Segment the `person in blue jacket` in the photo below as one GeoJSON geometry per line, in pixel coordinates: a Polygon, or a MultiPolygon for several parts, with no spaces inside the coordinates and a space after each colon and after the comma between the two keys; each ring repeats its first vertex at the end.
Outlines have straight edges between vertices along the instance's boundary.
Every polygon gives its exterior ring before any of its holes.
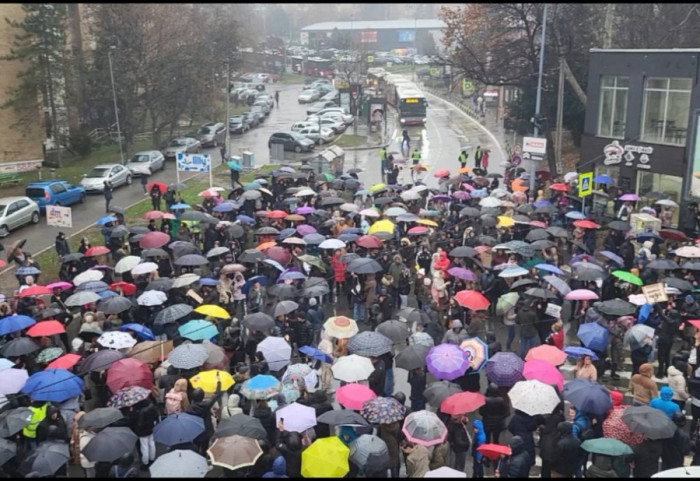
{"type": "Polygon", "coordinates": [[[286,463],[285,459],[281,454],[274,459],[272,467],[272,470],[262,475],[263,478],[288,478],[286,471],[286,463]]]}
{"type": "Polygon", "coordinates": [[[650,407],[658,409],[662,411],[672,420],[674,413],[680,411],[680,407],[672,401],[673,391],[669,386],[663,386],[660,390],[659,397],[652,399],[649,405],[650,407]]]}
{"type": "MultiPolygon", "coordinates": [[[[582,442],[586,440],[586,436],[592,428],[592,423],[588,415],[582,411],[578,410],[577,408],[571,407],[574,412],[572,430],[572,434],[582,442]]],[[[586,451],[581,450],[579,456],[577,465],[575,471],[575,478],[581,478],[582,476],[584,467],[588,456],[586,451]]]]}
{"type": "Polygon", "coordinates": [[[486,442],[486,436],[482,421],[478,419],[473,421],[474,441],[472,444],[473,468],[473,478],[484,478],[483,462],[482,464],[483,456],[477,449],[480,446],[486,442]]]}

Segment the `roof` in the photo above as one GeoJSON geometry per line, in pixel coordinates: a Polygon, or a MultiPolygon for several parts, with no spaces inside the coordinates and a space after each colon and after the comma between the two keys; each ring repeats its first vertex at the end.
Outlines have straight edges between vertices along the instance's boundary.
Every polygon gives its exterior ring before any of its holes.
{"type": "Polygon", "coordinates": [[[682,48],[660,49],[605,49],[593,48],[589,50],[592,53],[700,53],[700,48],[682,48]]]}
{"type": "Polygon", "coordinates": [[[32,182],[27,185],[27,187],[32,186],[36,187],[43,186],[47,186],[56,183],[67,183],[69,182],[65,179],[49,179],[45,180],[32,182]]]}
{"type": "Polygon", "coordinates": [[[7,197],[0,198],[0,204],[6,205],[7,203],[14,202],[20,200],[27,200],[31,202],[31,204],[35,202],[30,198],[26,196],[9,196],[7,197]]]}
{"type": "Polygon", "coordinates": [[[325,22],[308,25],[300,30],[304,31],[324,31],[337,29],[340,30],[374,30],[397,29],[443,29],[448,26],[442,20],[436,19],[405,19],[403,20],[397,20],[379,21],[375,20],[367,21],[337,22],[325,22]]]}

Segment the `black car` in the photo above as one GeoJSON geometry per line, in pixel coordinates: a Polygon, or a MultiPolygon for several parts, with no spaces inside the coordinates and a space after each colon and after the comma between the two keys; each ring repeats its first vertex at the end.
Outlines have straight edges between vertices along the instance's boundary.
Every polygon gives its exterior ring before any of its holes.
{"type": "Polygon", "coordinates": [[[250,125],[248,120],[245,115],[237,115],[229,118],[229,132],[232,134],[242,134],[246,132],[250,129],[250,125]]]}
{"type": "Polygon", "coordinates": [[[293,151],[298,153],[304,151],[308,152],[314,149],[315,143],[307,138],[295,132],[276,132],[271,135],[268,144],[268,148],[271,148],[272,144],[283,144],[285,151],[293,151]]]}
{"type": "Polygon", "coordinates": [[[261,120],[260,116],[250,111],[248,111],[243,114],[247,121],[248,121],[249,127],[250,128],[256,127],[260,124],[261,120]]]}

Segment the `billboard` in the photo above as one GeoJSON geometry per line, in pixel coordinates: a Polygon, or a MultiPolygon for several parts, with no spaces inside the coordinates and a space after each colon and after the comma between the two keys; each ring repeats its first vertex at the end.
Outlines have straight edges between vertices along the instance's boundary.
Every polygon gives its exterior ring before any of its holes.
{"type": "Polygon", "coordinates": [[[362,33],[361,31],[360,39],[361,43],[377,43],[377,32],[375,31],[363,31],[362,33]]]}
{"type": "Polygon", "coordinates": [[[700,110],[696,110],[694,113],[692,135],[689,152],[690,154],[690,160],[691,172],[688,189],[690,197],[696,198],[700,198],[700,110]]]}
{"type": "Polygon", "coordinates": [[[309,33],[304,31],[300,32],[300,43],[303,45],[308,45],[309,43],[309,33]]]}
{"type": "Polygon", "coordinates": [[[177,168],[178,171],[189,172],[209,172],[211,164],[210,155],[208,154],[188,154],[178,153],[176,158],[177,168]]]}
{"type": "Polygon", "coordinates": [[[59,227],[72,228],[72,211],[70,207],[54,206],[47,206],[46,211],[47,225],[59,227]]]}
{"type": "Polygon", "coordinates": [[[398,33],[398,41],[401,42],[414,42],[415,40],[415,30],[399,30],[398,33]]]}

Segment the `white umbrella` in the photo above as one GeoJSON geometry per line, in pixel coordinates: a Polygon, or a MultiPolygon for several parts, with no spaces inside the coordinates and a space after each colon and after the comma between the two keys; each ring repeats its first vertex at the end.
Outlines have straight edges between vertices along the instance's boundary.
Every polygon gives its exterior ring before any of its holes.
{"type": "Polygon", "coordinates": [[[357,212],[360,210],[359,206],[353,203],[345,203],[339,206],[340,210],[347,212],[357,212]]]}
{"type": "Polygon", "coordinates": [[[466,478],[467,476],[465,472],[459,471],[449,467],[442,467],[437,469],[429,471],[422,478],[466,478]]]}
{"type": "Polygon", "coordinates": [[[86,270],[76,276],[73,280],[73,285],[78,286],[84,283],[92,281],[97,281],[101,280],[104,276],[103,272],[99,270],[86,270]]]}
{"type": "Polygon", "coordinates": [[[173,282],[172,287],[173,288],[185,287],[199,280],[201,276],[191,273],[186,273],[175,278],[173,282]]]}
{"type": "Polygon", "coordinates": [[[91,291],[81,291],[72,295],[65,300],[65,305],[70,307],[73,306],[80,306],[94,302],[98,302],[101,298],[98,294],[91,291]]]}
{"type": "Polygon", "coordinates": [[[204,478],[210,469],[206,458],[190,450],[174,450],[158,457],[149,468],[151,478],[204,478]]]}
{"type": "Polygon", "coordinates": [[[121,274],[130,271],[141,262],[141,258],[137,256],[126,256],[119,260],[115,266],[114,270],[116,274],[121,274]]]}
{"type": "Polygon", "coordinates": [[[148,290],[141,294],[137,299],[137,304],[144,306],[153,306],[160,305],[167,301],[167,296],[164,292],[155,290],[148,290]]]}
{"type": "Polygon", "coordinates": [[[412,334],[409,338],[409,344],[417,344],[424,345],[430,348],[434,346],[434,340],[428,333],[420,331],[422,332],[416,332],[412,334]]]}
{"type": "Polygon", "coordinates": [[[289,364],[291,357],[292,348],[291,347],[284,338],[271,336],[266,338],[258,344],[257,348],[263,355],[271,371],[275,372],[280,370],[289,364]]]}
{"type": "Polygon", "coordinates": [[[651,478],[696,478],[700,477],[700,466],[687,466],[683,467],[675,468],[659,472],[651,476],[651,478]]]}
{"type": "Polygon", "coordinates": [[[148,274],[158,269],[158,264],[151,262],[146,262],[137,265],[131,269],[131,273],[136,276],[139,275],[148,274]]]}
{"type": "Polygon", "coordinates": [[[295,237],[288,237],[283,240],[282,243],[288,244],[301,245],[307,245],[307,242],[302,239],[295,237]]]}
{"type": "Polygon", "coordinates": [[[545,384],[537,380],[518,381],[508,393],[513,408],[521,411],[532,416],[551,414],[556,407],[561,402],[553,386],[545,384]]]}
{"type": "Polygon", "coordinates": [[[368,358],[352,354],[353,355],[344,356],[338,359],[332,367],[333,376],[338,380],[350,383],[365,380],[367,380],[374,370],[374,366],[368,358]]]}
{"type": "Polygon", "coordinates": [[[507,197],[509,194],[507,190],[503,189],[496,189],[491,192],[490,196],[493,197],[500,199],[507,197]]]}
{"type": "Polygon", "coordinates": [[[317,246],[322,249],[340,249],[346,247],[346,243],[341,240],[337,239],[327,239],[317,246]]]}
{"type": "Polygon", "coordinates": [[[482,207],[488,208],[492,208],[501,207],[502,203],[500,200],[494,197],[485,197],[480,200],[479,205],[482,207]]]}
{"type": "Polygon", "coordinates": [[[294,196],[299,197],[309,196],[316,195],[316,192],[309,188],[305,188],[301,190],[294,194],[294,196]]]}
{"type": "Polygon", "coordinates": [[[569,172],[564,175],[564,181],[567,183],[571,182],[576,179],[578,179],[578,175],[580,175],[576,172],[569,172]]]}
{"type": "Polygon", "coordinates": [[[515,266],[513,267],[509,267],[505,269],[500,273],[499,272],[499,277],[506,278],[512,278],[527,275],[529,271],[519,266],[515,266]]]}
{"type": "Polygon", "coordinates": [[[403,200],[408,201],[416,200],[420,199],[420,196],[418,192],[412,190],[408,190],[408,191],[403,192],[399,195],[403,200]]]}
{"type": "Polygon", "coordinates": [[[434,412],[422,410],[411,413],[405,418],[402,431],[410,441],[426,446],[430,446],[442,443],[447,435],[447,428],[434,412]]]}
{"type": "Polygon", "coordinates": [[[676,207],[680,207],[677,203],[670,199],[660,199],[655,202],[655,204],[665,206],[676,207]]]}
{"type": "Polygon", "coordinates": [[[104,347],[114,349],[129,349],[137,343],[136,339],[126,332],[118,331],[110,331],[102,334],[97,340],[98,344],[104,347]]]}
{"type": "Polygon", "coordinates": [[[682,246],[675,251],[675,254],[680,257],[691,258],[700,258],[700,247],[692,246],[682,246]]]}
{"type": "Polygon", "coordinates": [[[370,208],[369,209],[365,209],[359,212],[359,214],[363,216],[375,218],[380,218],[380,214],[374,209],[370,208]]]}

